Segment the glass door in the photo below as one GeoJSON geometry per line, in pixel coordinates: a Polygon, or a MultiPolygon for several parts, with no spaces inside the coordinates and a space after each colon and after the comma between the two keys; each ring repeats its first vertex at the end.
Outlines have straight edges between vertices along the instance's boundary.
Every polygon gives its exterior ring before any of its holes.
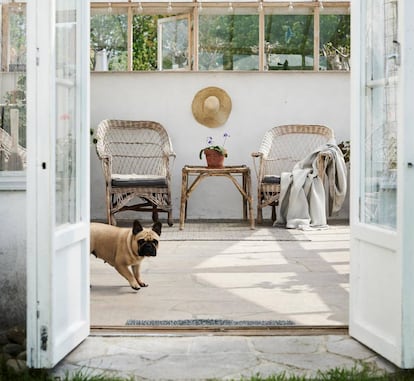
{"type": "Polygon", "coordinates": [[[352,52],[353,56],[352,77],[351,184],[351,260],[349,333],[354,337],[400,367],[407,368],[414,366],[414,347],[412,343],[414,316],[414,304],[412,296],[414,281],[412,276],[414,243],[412,231],[412,217],[414,203],[412,197],[414,154],[412,148],[413,134],[412,130],[413,110],[412,104],[414,76],[411,72],[414,58],[410,53],[413,49],[413,33],[412,22],[409,16],[414,10],[414,3],[410,0],[361,0],[352,2],[352,52]]]}
{"type": "Polygon", "coordinates": [[[82,0],[40,0],[28,4],[29,30],[37,32],[28,38],[29,62],[36,62],[36,66],[28,66],[28,122],[28,146],[29,150],[28,183],[28,325],[28,366],[51,368],[89,334],[89,116],[88,79],[89,3],[82,0]]]}

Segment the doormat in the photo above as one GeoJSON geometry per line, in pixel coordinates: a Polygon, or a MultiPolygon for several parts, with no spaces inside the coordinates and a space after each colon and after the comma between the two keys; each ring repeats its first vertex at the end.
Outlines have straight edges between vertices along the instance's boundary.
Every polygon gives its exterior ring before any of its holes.
{"type": "Polygon", "coordinates": [[[297,324],[290,320],[238,320],[216,319],[195,319],[173,320],[135,320],[131,319],[126,322],[126,326],[134,326],[157,327],[161,326],[166,327],[241,327],[268,327],[293,326],[297,324]]]}
{"type": "Polygon", "coordinates": [[[191,222],[185,223],[183,230],[179,230],[179,223],[175,223],[172,227],[165,227],[162,231],[162,240],[165,241],[252,241],[311,241],[310,237],[305,232],[295,229],[287,229],[283,227],[275,227],[267,225],[257,225],[254,230],[250,229],[248,221],[236,221],[226,222],[211,220],[213,221],[191,222]]]}

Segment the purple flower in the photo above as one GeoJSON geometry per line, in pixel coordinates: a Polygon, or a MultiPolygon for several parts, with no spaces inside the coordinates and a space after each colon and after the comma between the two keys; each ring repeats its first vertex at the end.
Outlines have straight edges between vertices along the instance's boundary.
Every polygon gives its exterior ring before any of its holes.
{"type": "Polygon", "coordinates": [[[227,138],[231,136],[226,132],[223,134],[224,141],[223,139],[223,145],[224,147],[227,138]]]}

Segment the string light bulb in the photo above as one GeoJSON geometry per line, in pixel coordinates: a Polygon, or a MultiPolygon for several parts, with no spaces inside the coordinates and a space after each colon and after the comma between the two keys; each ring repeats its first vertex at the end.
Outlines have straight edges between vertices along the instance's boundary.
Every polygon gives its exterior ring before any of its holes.
{"type": "Polygon", "coordinates": [[[258,8],[258,12],[262,12],[263,10],[263,1],[260,0],[259,3],[258,8]]]}
{"type": "Polygon", "coordinates": [[[108,8],[107,9],[108,13],[112,13],[112,7],[111,2],[108,2],[108,8]]]}
{"type": "Polygon", "coordinates": [[[292,1],[290,1],[288,6],[288,10],[291,11],[292,11],[294,7],[292,1]]]}
{"type": "Polygon", "coordinates": [[[198,12],[201,13],[203,9],[202,6],[202,2],[203,1],[199,0],[198,7],[198,12]]]}
{"type": "Polygon", "coordinates": [[[167,10],[167,12],[170,13],[172,12],[172,5],[170,0],[168,3],[167,10]]]}
{"type": "Polygon", "coordinates": [[[323,1],[319,1],[319,9],[322,11],[324,8],[323,1]]]}
{"type": "Polygon", "coordinates": [[[138,2],[137,12],[139,13],[143,13],[143,9],[141,1],[138,2]]]}
{"type": "Polygon", "coordinates": [[[233,10],[232,2],[229,2],[228,9],[227,9],[230,14],[231,12],[232,14],[233,10]]]}

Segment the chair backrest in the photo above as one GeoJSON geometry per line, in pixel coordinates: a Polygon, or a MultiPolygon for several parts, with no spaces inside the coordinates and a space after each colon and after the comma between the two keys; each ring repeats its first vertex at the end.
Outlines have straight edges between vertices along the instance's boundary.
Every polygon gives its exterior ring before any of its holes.
{"type": "Polygon", "coordinates": [[[262,168],[262,175],[279,175],[283,172],[290,172],[296,163],[304,158],[309,154],[319,147],[334,139],[334,135],[333,130],[328,127],[320,125],[283,125],[274,127],[266,132],[259,151],[263,153],[264,164],[262,168]]]}
{"type": "Polygon", "coordinates": [[[117,174],[132,174],[147,175],[166,176],[168,172],[169,156],[173,152],[171,142],[167,133],[163,126],[157,122],[149,121],[104,120],[98,126],[96,133],[97,141],[97,153],[100,158],[111,156],[112,169],[112,173],[117,174]]]}

